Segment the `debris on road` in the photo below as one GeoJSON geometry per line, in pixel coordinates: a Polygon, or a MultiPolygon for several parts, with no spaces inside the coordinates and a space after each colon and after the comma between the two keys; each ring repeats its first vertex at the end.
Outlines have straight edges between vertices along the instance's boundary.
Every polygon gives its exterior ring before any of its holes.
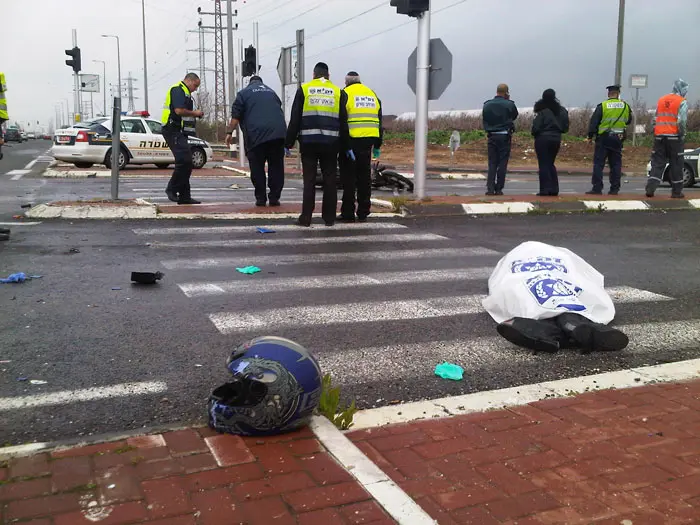
{"type": "Polygon", "coordinates": [[[18,376],[17,381],[22,382],[26,381],[29,379],[26,377],[19,377],[18,376]]]}
{"type": "Polygon", "coordinates": [[[21,205],[21,208],[25,209],[26,208],[31,208],[32,206],[32,204],[25,204],[21,205]]]}
{"type": "Polygon", "coordinates": [[[258,227],[257,230],[258,232],[263,234],[268,233],[276,233],[275,230],[263,227],[258,227]]]}
{"type": "Polygon", "coordinates": [[[36,385],[43,385],[48,383],[47,381],[41,380],[30,380],[30,383],[36,385]]]}
{"type": "Polygon", "coordinates": [[[121,287],[112,287],[111,290],[114,291],[118,291],[122,289],[121,287]]]}
{"type": "Polygon", "coordinates": [[[155,284],[157,280],[161,280],[165,275],[161,272],[131,272],[131,281],[135,282],[139,284],[155,284]]]}
{"type": "Polygon", "coordinates": [[[0,283],[21,283],[27,280],[38,279],[44,277],[40,275],[32,275],[28,276],[22,272],[11,274],[6,278],[0,279],[0,283]]]}
{"type": "Polygon", "coordinates": [[[444,362],[435,366],[435,374],[440,377],[444,379],[457,380],[462,380],[464,371],[462,367],[448,362],[444,362]]]}
{"type": "Polygon", "coordinates": [[[68,253],[80,253],[80,250],[76,248],[70,248],[68,251],[68,253]]]}
{"type": "Polygon", "coordinates": [[[256,273],[261,272],[261,269],[255,266],[246,266],[248,267],[240,268],[236,268],[237,271],[244,274],[252,274],[256,273]]]}

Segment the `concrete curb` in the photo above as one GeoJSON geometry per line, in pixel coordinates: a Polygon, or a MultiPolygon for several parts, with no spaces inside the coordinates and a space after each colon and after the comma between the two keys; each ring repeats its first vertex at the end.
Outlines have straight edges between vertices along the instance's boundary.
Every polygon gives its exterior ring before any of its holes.
{"type": "Polygon", "coordinates": [[[471,216],[488,215],[544,214],[557,213],[639,211],[695,210],[700,209],[700,199],[684,199],[675,201],[627,200],[592,201],[584,200],[565,202],[518,201],[514,202],[482,202],[458,204],[417,204],[408,203],[401,207],[406,215],[419,217],[467,215],[471,216]]]}
{"type": "Polygon", "coordinates": [[[42,176],[46,178],[95,178],[99,177],[104,178],[111,176],[111,172],[106,170],[77,171],[72,170],[64,171],[60,171],[49,167],[43,172],[42,176]]]}
{"type": "Polygon", "coordinates": [[[25,213],[25,216],[31,218],[54,219],[157,219],[157,206],[142,199],[136,199],[136,205],[130,206],[101,206],[98,204],[91,204],[87,202],[83,205],[64,206],[48,204],[40,204],[32,208],[25,213]]]}

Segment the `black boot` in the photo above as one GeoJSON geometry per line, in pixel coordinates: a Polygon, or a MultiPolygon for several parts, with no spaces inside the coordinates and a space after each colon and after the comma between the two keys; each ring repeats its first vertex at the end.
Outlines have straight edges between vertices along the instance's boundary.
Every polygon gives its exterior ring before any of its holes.
{"type": "Polygon", "coordinates": [[[537,351],[553,353],[558,351],[564,338],[562,331],[556,324],[549,321],[542,321],[517,317],[498,324],[497,329],[498,333],[507,340],[515,345],[537,351]]]}
{"type": "Polygon", "coordinates": [[[559,315],[556,319],[557,323],[564,333],[578,344],[583,353],[589,353],[595,350],[604,351],[618,351],[623,349],[628,346],[629,341],[628,336],[616,328],[603,324],[594,322],[578,314],[568,313],[559,315]]]}

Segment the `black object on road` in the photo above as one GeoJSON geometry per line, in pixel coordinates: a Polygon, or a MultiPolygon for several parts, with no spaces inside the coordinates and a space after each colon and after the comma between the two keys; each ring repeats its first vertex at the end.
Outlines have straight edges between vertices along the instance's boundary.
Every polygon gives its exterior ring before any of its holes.
{"type": "Polygon", "coordinates": [[[155,284],[157,280],[163,279],[164,274],[160,272],[131,272],[131,280],[139,284],[155,284]]]}

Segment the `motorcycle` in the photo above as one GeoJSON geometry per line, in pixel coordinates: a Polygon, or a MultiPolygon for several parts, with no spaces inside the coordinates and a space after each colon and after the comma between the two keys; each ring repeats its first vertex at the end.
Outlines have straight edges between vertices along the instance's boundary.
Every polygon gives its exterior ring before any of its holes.
{"type": "MultiPolygon", "coordinates": [[[[373,189],[378,189],[387,188],[391,190],[414,192],[414,185],[413,181],[379,163],[379,161],[372,162],[371,181],[371,185],[373,189]]],[[[315,186],[319,188],[323,186],[323,175],[318,168],[315,181],[315,186]]],[[[342,179],[340,175],[340,168],[338,168],[336,180],[336,185],[337,189],[343,189],[342,179]]]]}

